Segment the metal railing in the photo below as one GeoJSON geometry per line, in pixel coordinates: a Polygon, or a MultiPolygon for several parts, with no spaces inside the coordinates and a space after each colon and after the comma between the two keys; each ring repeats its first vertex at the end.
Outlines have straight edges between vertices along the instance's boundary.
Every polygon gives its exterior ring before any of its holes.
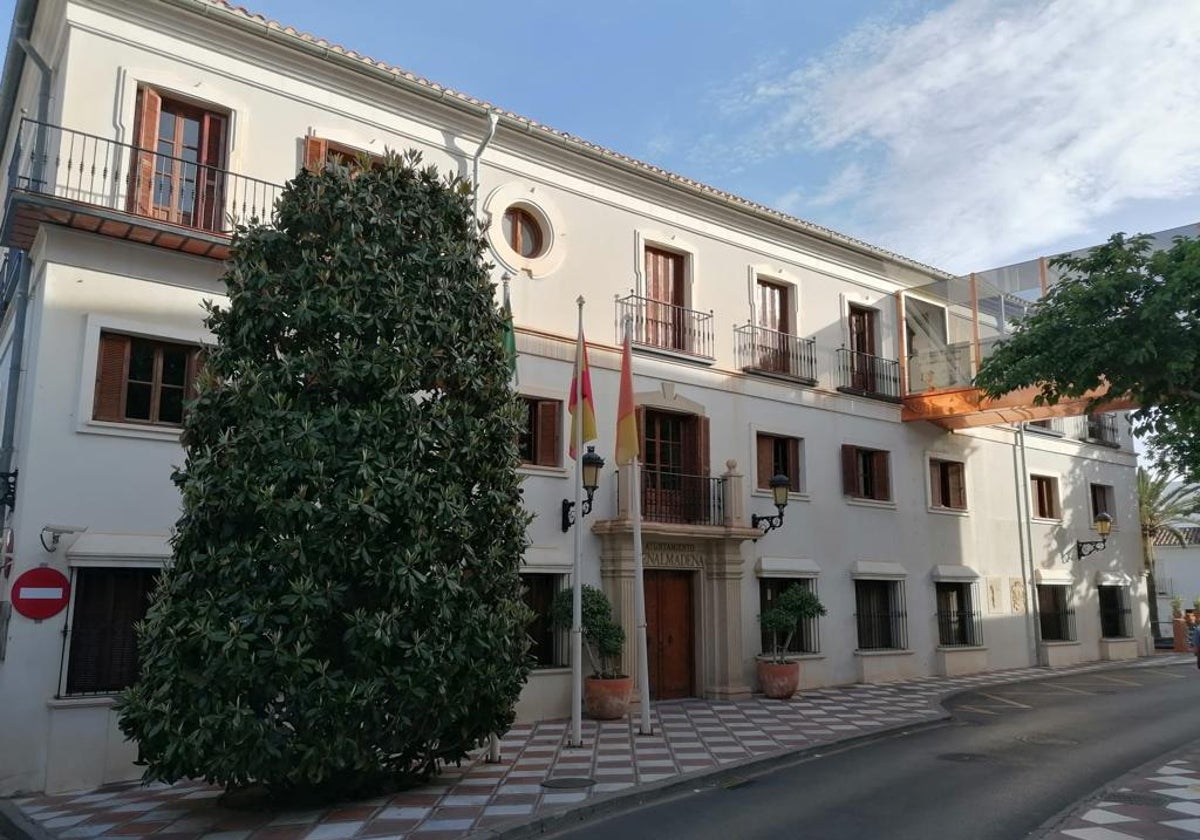
{"type": "MultiPolygon", "coordinates": [[[[641,512],[644,521],[719,526],[725,525],[725,479],[718,477],[691,475],[644,466],[639,472],[641,479],[641,512]]],[[[617,481],[619,510],[621,481],[617,481]]]]}
{"type": "Polygon", "coordinates": [[[1114,414],[1087,415],[1085,436],[1087,440],[1093,441],[1113,446],[1119,445],[1119,436],[1117,420],[1114,414]]]}
{"type": "Polygon", "coordinates": [[[781,375],[815,383],[817,378],[815,339],[804,338],[768,328],[747,324],[734,327],[737,364],[742,369],[781,375]]]}
{"type": "Polygon", "coordinates": [[[860,611],[856,613],[859,650],[905,650],[908,646],[906,628],[906,612],[902,610],[887,610],[885,611],[860,611]]]}
{"type": "Polygon", "coordinates": [[[974,647],[983,645],[982,622],[981,614],[976,611],[938,611],[937,616],[939,645],[943,647],[974,647]]]}
{"type": "Polygon", "coordinates": [[[837,351],[838,383],[839,390],[871,396],[900,399],[900,378],[898,361],[839,347],[837,351]]]}
{"type": "Polygon", "coordinates": [[[1129,631],[1131,614],[1131,608],[1123,604],[1106,604],[1102,603],[1100,607],[1101,633],[1102,638],[1127,638],[1131,635],[1129,631]]]}
{"type": "Polygon", "coordinates": [[[1042,641],[1076,641],[1075,613],[1073,608],[1064,608],[1049,612],[1039,611],[1038,615],[1041,637],[1042,641]]]}
{"type": "Polygon", "coordinates": [[[269,222],[282,186],[208,165],[26,118],[22,120],[9,171],[10,187],[222,235],[231,232],[235,225],[256,219],[269,222]]]}
{"type": "MultiPolygon", "coordinates": [[[[783,653],[787,654],[820,654],[819,621],[815,618],[800,621],[788,647],[783,653]]],[[[761,649],[764,654],[771,654],[774,649],[774,640],[771,633],[764,631],[761,634],[761,649]]],[[[780,639],[781,645],[786,634],[781,634],[780,639]]]]}
{"type": "Polygon", "coordinates": [[[631,293],[627,296],[616,300],[618,341],[624,341],[623,325],[626,317],[632,318],[632,342],[642,346],[670,350],[707,359],[714,359],[713,312],[706,313],[631,293]]]}

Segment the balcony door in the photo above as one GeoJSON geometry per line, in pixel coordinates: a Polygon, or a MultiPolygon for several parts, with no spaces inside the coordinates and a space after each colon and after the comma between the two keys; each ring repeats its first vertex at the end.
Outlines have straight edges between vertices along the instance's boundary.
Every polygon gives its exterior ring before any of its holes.
{"type": "Polygon", "coordinates": [[[851,388],[872,394],[875,390],[875,373],[877,321],[878,314],[875,310],[850,304],[849,311],[849,333],[851,354],[850,363],[851,388]]]}
{"type": "Polygon", "coordinates": [[[761,278],[756,281],[756,345],[757,367],[761,370],[779,373],[790,373],[789,366],[788,340],[791,330],[788,286],[761,278]]]}
{"type": "Polygon", "coordinates": [[[135,117],[137,145],[134,155],[129,193],[132,212],[142,216],[209,231],[224,230],[225,153],[228,116],[198,106],[164,97],[150,88],[141,88],[135,117]]]}
{"type": "Polygon", "coordinates": [[[688,523],[705,523],[711,510],[712,496],[711,481],[708,477],[708,419],[700,416],[647,409],[641,412],[642,450],[644,457],[642,475],[642,513],[649,521],[688,523]]]}
{"type": "Polygon", "coordinates": [[[688,351],[685,326],[685,264],[683,255],[647,246],[645,250],[646,301],[645,324],[645,343],[652,346],[683,351],[688,351]]]}

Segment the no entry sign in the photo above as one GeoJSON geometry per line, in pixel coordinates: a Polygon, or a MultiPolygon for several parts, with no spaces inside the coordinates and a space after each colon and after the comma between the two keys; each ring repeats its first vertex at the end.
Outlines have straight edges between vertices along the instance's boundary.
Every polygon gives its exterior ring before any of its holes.
{"type": "Polygon", "coordinates": [[[49,567],[39,567],[27,571],[18,576],[12,586],[11,599],[14,609],[23,616],[37,620],[53,617],[63,610],[69,602],[70,584],[68,578],[59,571],[49,567]]]}

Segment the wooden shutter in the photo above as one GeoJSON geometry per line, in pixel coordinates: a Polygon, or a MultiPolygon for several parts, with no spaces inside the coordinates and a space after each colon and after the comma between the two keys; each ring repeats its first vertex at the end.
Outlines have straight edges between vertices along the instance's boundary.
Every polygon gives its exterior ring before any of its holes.
{"type": "Polygon", "coordinates": [[[709,476],[711,467],[710,450],[710,425],[709,418],[697,415],[694,419],[695,428],[696,464],[697,474],[703,476],[709,476]]]}
{"type": "Polygon", "coordinates": [[[126,379],[127,361],[130,344],[130,337],[106,333],[101,333],[99,345],[93,413],[93,419],[107,421],[120,422],[124,420],[124,395],[126,379]]]}
{"type": "Polygon", "coordinates": [[[328,140],[313,136],[309,136],[305,138],[304,155],[304,167],[312,172],[320,172],[324,170],[328,152],[328,140]]]}
{"type": "Polygon", "coordinates": [[[536,421],[537,425],[535,437],[536,456],[536,464],[544,466],[559,466],[561,449],[560,436],[560,402],[551,400],[538,401],[536,412],[536,421]]]}
{"type": "Polygon", "coordinates": [[[225,155],[227,117],[207,111],[202,117],[201,161],[202,166],[198,185],[199,199],[196,214],[196,225],[210,231],[221,231],[226,228],[224,203],[225,183],[224,161],[225,155]]]}
{"type": "Polygon", "coordinates": [[[756,487],[760,489],[769,489],[769,481],[773,474],[773,438],[767,435],[759,434],[757,438],[757,464],[756,487]]]}
{"type": "Polygon", "coordinates": [[[650,462],[649,450],[647,445],[646,430],[646,409],[642,406],[635,406],[635,419],[639,443],[640,459],[643,466],[650,462]]]}
{"type": "Polygon", "coordinates": [[[793,492],[801,492],[800,441],[794,438],[787,439],[787,461],[788,475],[790,484],[789,489],[793,492]]]}
{"type": "Polygon", "coordinates": [[[885,451],[877,451],[872,454],[875,483],[875,489],[874,498],[878,500],[891,500],[889,465],[889,453],[885,451]]]}
{"type": "Polygon", "coordinates": [[[135,117],[135,144],[138,148],[135,152],[131,165],[128,199],[132,210],[136,215],[149,216],[152,212],[158,130],[162,105],[162,97],[149,87],[139,89],[135,117]]]}
{"type": "Polygon", "coordinates": [[[850,445],[841,446],[842,460],[843,494],[851,496],[860,496],[860,490],[858,483],[857,452],[857,447],[850,445]]]}
{"type": "Polygon", "coordinates": [[[948,464],[949,475],[950,497],[949,503],[952,508],[966,509],[965,488],[965,465],[958,463],[948,464]]]}
{"type": "Polygon", "coordinates": [[[941,478],[941,462],[936,460],[930,460],[929,465],[930,488],[931,494],[931,504],[936,507],[944,506],[947,504],[947,500],[943,498],[941,478]]]}

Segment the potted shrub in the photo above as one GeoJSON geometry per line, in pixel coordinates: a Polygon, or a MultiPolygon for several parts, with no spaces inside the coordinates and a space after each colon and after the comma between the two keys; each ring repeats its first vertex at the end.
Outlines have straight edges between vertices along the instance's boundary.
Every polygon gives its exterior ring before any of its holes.
{"type": "MultiPolygon", "coordinates": [[[[584,584],[581,593],[582,642],[593,671],[584,681],[584,707],[589,717],[601,720],[618,719],[627,716],[633,682],[632,678],[619,672],[619,662],[625,639],[624,629],[612,617],[612,609],[609,600],[600,589],[584,584]]],[[[552,625],[558,629],[569,631],[572,625],[573,609],[572,590],[563,590],[556,595],[551,612],[552,625]]]]}
{"type": "Polygon", "coordinates": [[[764,696],[775,699],[789,699],[798,688],[800,663],[796,661],[788,661],[785,655],[800,621],[826,615],[826,609],[813,592],[797,583],[793,583],[781,593],[772,607],[763,611],[759,617],[760,627],[771,636],[772,650],[770,654],[759,657],[757,662],[758,680],[764,696]]]}

